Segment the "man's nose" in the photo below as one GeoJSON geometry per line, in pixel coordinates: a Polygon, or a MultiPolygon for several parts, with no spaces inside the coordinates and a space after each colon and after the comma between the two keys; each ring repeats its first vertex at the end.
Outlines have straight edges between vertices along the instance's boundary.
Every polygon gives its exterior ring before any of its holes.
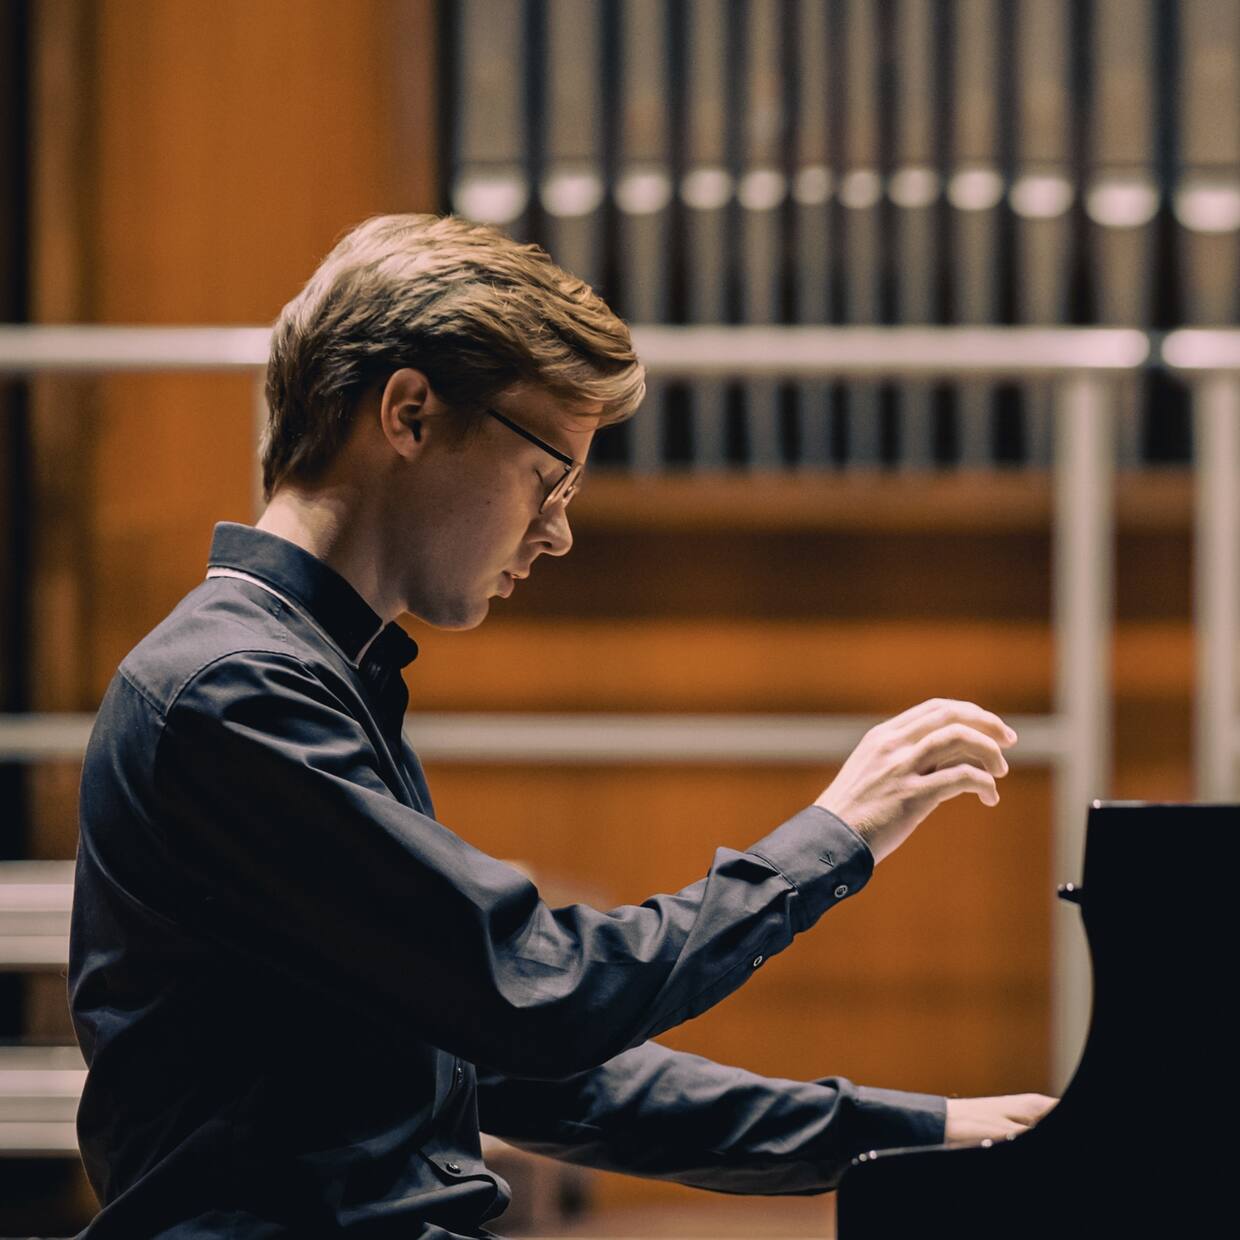
{"type": "Polygon", "coordinates": [[[538,541],[543,544],[544,553],[561,556],[567,554],[573,544],[573,538],[568,519],[566,506],[562,502],[550,506],[545,513],[540,514],[541,527],[538,533],[538,541]]]}

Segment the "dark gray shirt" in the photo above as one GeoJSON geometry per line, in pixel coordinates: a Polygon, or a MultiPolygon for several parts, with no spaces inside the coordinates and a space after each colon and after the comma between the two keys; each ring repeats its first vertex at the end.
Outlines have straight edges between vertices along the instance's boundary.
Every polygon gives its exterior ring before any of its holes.
{"type": "Polygon", "coordinates": [[[247,526],[222,522],[215,530],[207,579],[126,657],[105,695],[84,763],[70,964],[72,1018],[90,1070],[77,1119],[83,1159],[104,1208],[87,1232],[91,1237],[478,1236],[509,1201],[509,1188],[481,1159],[479,1130],[573,1161],[736,1193],[813,1193],[831,1189],[850,1157],[868,1148],[941,1142],[944,1099],[856,1086],[840,1077],[804,1082],[759,1077],[648,1041],[719,1002],[871,876],[872,855],[855,831],[818,807],[803,811],[743,852],[719,847],[706,876],[683,890],[603,912],[583,905],[549,908],[529,879],[437,822],[420,763],[401,733],[408,698],[401,672],[417,648],[397,624],[385,624],[342,577],[293,543],[247,526]]]}

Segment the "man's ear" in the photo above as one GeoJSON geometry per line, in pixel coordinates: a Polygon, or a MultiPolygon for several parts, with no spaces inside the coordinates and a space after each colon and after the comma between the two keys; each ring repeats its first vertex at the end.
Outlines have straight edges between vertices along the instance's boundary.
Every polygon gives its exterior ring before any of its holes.
{"type": "Polygon", "coordinates": [[[395,372],[388,380],[380,396],[379,407],[380,428],[391,447],[404,458],[411,458],[417,454],[423,442],[428,423],[434,423],[446,412],[436,398],[424,373],[414,368],[404,368],[395,372]]]}

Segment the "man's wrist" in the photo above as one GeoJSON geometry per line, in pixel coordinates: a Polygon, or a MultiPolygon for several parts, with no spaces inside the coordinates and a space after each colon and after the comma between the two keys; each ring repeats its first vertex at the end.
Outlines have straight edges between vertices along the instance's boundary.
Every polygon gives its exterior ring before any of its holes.
{"type": "Polygon", "coordinates": [[[865,1086],[856,1086],[856,1107],[859,1126],[873,1148],[893,1148],[944,1144],[946,1135],[947,1099],[943,1096],[865,1086]]]}
{"type": "Polygon", "coordinates": [[[799,896],[795,927],[798,932],[814,923],[828,908],[860,891],[868,881],[874,869],[874,855],[858,834],[829,811],[817,806],[810,806],[788,820],[748,850],[777,869],[796,889],[799,896]]]}
{"type": "Polygon", "coordinates": [[[819,810],[828,815],[835,823],[856,835],[865,846],[871,857],[872,861],[876,864],[877,860],[867,832],[864,826],[854,826],[838,812],[819,801],[815,801],[811,808],[819,810]]]}

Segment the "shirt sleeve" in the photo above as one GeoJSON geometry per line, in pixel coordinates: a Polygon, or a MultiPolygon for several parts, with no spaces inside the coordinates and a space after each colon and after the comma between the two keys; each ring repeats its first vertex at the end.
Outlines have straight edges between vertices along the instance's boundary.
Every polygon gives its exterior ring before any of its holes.
{"type": "Polygon", "coordinates": [[[648,1042],[594,1069],[555,1081],[516,1080],[485,1069],[478,1074],[479,1123],[482,1130],[528,1150],[594,1168],[674,1181],[720,1193],[809,1195],[833,1189],[852,1158],[873,1149],[940,1144],[944,1140],[946,1103],[942,1097],[858,1086],[840,1076],[805,1082],[763,1076],[648,1042]]]}
{"type": "Polygon", "coordinates": [[[520,871],[479,851],[446,827],[401,802],[384,781],[384,763],[363,726],[327,686],[290,654],[248,652],[214,661],[191,678],[168,709],[154,762],[155,812],[184,897],[177,913],[190,928],[247,959],[389,1023],[414,1024],[419,1037],[463,1058],[516,1075],[551,1078],[594,1067],[713,1006],[837,902],[862,889],[874,868],[870,849],[852,829],[819,807],[802,811],[744,852],[718,847],[706,876],[682,890],[604,912],[582,904],[551,909],[520,871]]]}

